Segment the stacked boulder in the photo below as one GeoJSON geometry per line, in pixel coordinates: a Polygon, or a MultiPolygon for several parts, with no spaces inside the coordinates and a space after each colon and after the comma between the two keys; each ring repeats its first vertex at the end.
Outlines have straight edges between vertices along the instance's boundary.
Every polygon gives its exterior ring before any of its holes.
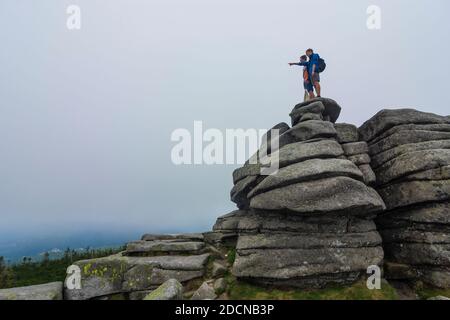
{"type": "Polygon", "coordinates": [[[381,265],[383,258],[381,240],[372,219],[385,208],[382,198],[368,184],[374,182],[367,172],[362,172],[368,164],[367,145],[359,142],[356,127],[351,128],[348,138],[344,131],[350,131],[347,125],[334,125],[340,113],[340,106],[332,99],[319,98],[297,105],[291,113],[292,127],[284,123],[275,126],[279,131],[279,136],[271,136],[274,131],[269,131],[260,149],[244,166],[233,172],[234,185],[230,196],[240,210],[218,219],[213,234],[207,237],[218,242],[224,239],[236,241],[236,257],[232,271],[238,278],[257,283],[301,287],[322,287],[332,283],[345,284],[354,282],[372,265],[381,265]],[[261,154],[271,159],[277,159],[279,170],[268,176],[261,173],[267,159],[261,159],[261,154]],[[278,143],[279,148],[273,148],[278,143]]]}
{"type": "Polygon", "coordinates": [[[420,279],[437,287],[450,287],[450,118],[411,109],[400,109],[398,110],[384,110],[378,113],[359,128],[360,135],[368,144],[372,162],[372,167],[376,175],[376,188],[387,206],[387,211],[377,219],[377,224],[383,239],[383,245],[386,256],[386,277],[394,279],[420,279]]]}
{"type": "Polygon", "coordinates": [[[206,265],[210,254],[201,234],[157,235],[145,234],[140,241],[135,241],[127,244],[125,251],[118,254],[102,258],[78,261],[74,265],[79,267],[81,278],[81,289],[65,288],[64,297],[69,300],[104,299],[119,295],[125,299],[140,300],[160,285],[171,279],[175,279],[181,283],[186,283],[192,280],[202,278],[206,272],[206,265]]]}

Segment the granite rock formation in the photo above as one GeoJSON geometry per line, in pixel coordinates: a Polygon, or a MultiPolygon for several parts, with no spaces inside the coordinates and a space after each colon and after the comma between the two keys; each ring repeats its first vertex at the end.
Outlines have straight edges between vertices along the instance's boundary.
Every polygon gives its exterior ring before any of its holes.
{"type": "Polygon", "coordinates": [[[372,167],[376,175],[376,188],[386,204],[388,210],[376,220],[382,236],[386,259],[386,277],[396,279],[419,279],[432,285],[445,288],[450,287],[450,120],[446,117],[410,109],[382,110],[359,128],[360,135],[368,142],[369,152],[372,158],[372,167]]]}

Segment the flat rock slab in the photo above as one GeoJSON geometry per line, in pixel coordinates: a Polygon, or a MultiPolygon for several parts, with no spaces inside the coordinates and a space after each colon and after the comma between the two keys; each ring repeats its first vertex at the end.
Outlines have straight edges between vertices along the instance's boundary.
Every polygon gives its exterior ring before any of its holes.
{"type": "Polygon", "coordinates": [[[444,167],[450,165],[450,149],[437,149],[433,150],[422,150],[403,154],[391,160],[375,170],[377,178],[379,184],[386,184],[391,181],[416,173],[432,169],[444,167]]]}
{"type": "Polygon", "coordinates": [[[45,284],[29,286],[12,288],[8,289],[0,289],[0,300],[63,300],[63,282],[53,282],[45,284]]]}
{"type": "Polygon", "coordinates": [[[325,109],[322,113],[324,117],[328,117],[332,123],[336,122],[340,114],[341,110],[341,108],[337,102],[331,99],[327,98],[315,98],[308,101],[298,104],[294,107],[294,111],[295,110],[301,109],[307,106],[316,102],[320,102],[324,105],[325,109]]]}
{"type": "Polygon", "coordinates": [[[417,131],[403,131],[397,132],[374,144],[369,144],[369,152],[371,156],[378,154],[403,145],[409,144],[440,140],[450,140],[450,132],[424,131],[415,130],[417,131]]]}
{"type": "Polygon", "coordinates": [[[368,146],[366,142],[364,141],[360,141],[362,142],[358,142],[346,143],[341,145],[343,149],[346,156],[350,156],[360,154],[365,154],[369,152],[368,146]]]}
{"type": "Polygon", "coordinates": [[[127,244],[126,252],[127,254],[144,253],[160,253],[164,254],[165,252],[176,253],[190,252],[192,253],[201,251],[205,246],[204,242],[181,241],[163,240],[156,240],[154,241],[134,241],[127,244]]]}
{"type": "Polygon", "coordinates": [[[359,132],[363,140],[370,141],[387,130],[395,126],[407,124],[441,124],[450,123],[448,118],[431,113],[427,113],[411,109],[397,109],[393,110],[383,110],[379,112],[373,117],[367,121],[359,128],[359,132]]]}
{"type": "Polygon", "coordinates": [[[279,169],[277,173],[272,175],[268,176],[255,187],[248,195],[249,198],[261,193],[292,184],[308,181],[332,177],[345,176],[358,180],[363,181],[363,177],[361,171],[351,162],[347,160],[335,159],[314,159],[298,163],[279,169]]]}
{"type": "Polygon", "coordinates": [[[293,127],[285,133],[291,135],[295,141],[304,141],[316,138],[335,138],[337,134],[335,129],[332,123],[326,121],[314,120],[311,120],[299,123],[293,127]]]}
{"type": "Polygon", "coordinates": [[[375,190],[367,186],[362,182],[346,177],[337,177],[335,178],[329,178],[295,184],[273,190],[254,196],[251,200],[251,208],[263,210],[287,210],[302,213],[314,213],[321,214],[335,211],[340,212],[346,211],[347,213],[358,214],[365,214],[382,211],[385,207],[382,200],[375,190]]]}
{"type": "MultiPolygon", "coordinates": [[[[325,110],[325,105],[320,101],[316,101],[314,102],[298,108],[295,107],[290,114],[292,125],[294,125],[301,121],[302,118],[307,114],[311,114],[320,115],[322,118],[322,114],[325,110]]],[[[317,120],[323,120],[321,119],[314,119],[317,120]]]]}
{"type": "Polygon", "coordinates": [[[377,154],[376,155],[372,155],[371,160],[371,164],[373,168],[379,167],[385,163],[403,154],[417,151],[439,149],[450,149],[450,140],[437,140],[435,141],[428,141],[416,143],[412,143],[401,145],[396,147],[377,154]]]}
{"type": "Polygon", "coordinates": [[[358,155],[347,156],[348,160],[349,160],[356,165],[361,166],[359,165],[369,164],[371,161],[371,159],[369,155],[367,154],[356,154],[358,155]]]}
{"type": "Polygon", "coordinates": [[[283,147],[277,152],[272,155],[279,158],[279,166],[280,168],[296,163],[311,159],[317,159],[336,158],[342,156],[344,153],[341,146],[335,140],[327,139],[323,140],[321,139],[316,141],[308,142],[298,142],[287,145],[283,147]]]}
{"type": "Polygon", "coordinates": [[[363,271],[366,272],[367,266],[374,265],[380,265],[383,259],[383,250],[380,245],[376,247],[354,248],[334,248],[312,249],[305,250],[301,249],[280,249],[246,250],[241,253],[238,251],[232,271],[234,275],[240,278],[251,279],[265,279],[266,282],[271,282],[275,284],[279,281],[283,281],[308,277],[319,277],[329,274],[334,274],[363,271]]]}
{"type": "Polygon", "coordinates": [[[384,228],[395,228],[399,226],[408,227],[413,225],[417,227],[418,226],[423,225],[421,230],[429,230],[425,226],[435,225],[441,228],[448,225],[450,227],[450,202],[440,202],[438,203],[427,203],[420,205],[392,211],[386,213],[377,218],[377,224],[384,228]]]}
{"type": "Polygon", "coordinates": [[[233,187],[230,193],[230,197],[233,202],[237,204],[238,208],[243,209],[247,209],[250,203],[247,197],[248,193],[265,177],[257,176],[249,176],[237,182],[233,187]]]}
{"type": "Polygon", "coordinates": [[[65,298],[69,300],[84,300],[119,293],[148,290],[160,285],[170,279],[177,279],[180,283],[204,276],[205,270],[205,266],[210,254],[197,255],[195,256],[168,256],[146,257],[129,257],[118,254],[109,257],[78,261],[73,264],[80,267],[81,271],[81,289],[65,289],[65,298]]]}
{"type": "Polygon", "coordinates": [[[186,233],[182,234],[144,234],[141,239],[142,240],[146,241],[165,240],[169,240],[176,241],[174,240],[185,241],[189,241],[187,240],[196,241],[203,241],[203,234],[201,233],[186,233]]]}
{"type": "Polygon", "coordinates": [[[337,141],[342,144],[345,143],[359,142],[359,135],[357,127],[355,125],[344,123],[335,123],[334,126],[336,130],[337,134],[337,141]]]}
{"type": "Polygon", "coordinates": [[[450,180],[439,180],[437,181],[411,181],[394,183],[378,189],[378,193],[380,194],[384,201],[388,210],[407,206],[435,201],[448,201],[450,198],[450,180]]]}
{"type": "Polygon", "coordinates": [[[381,238],[378,232],[374,231],[363,233],[354,233],[338,234],[328,233],[306,234],[278,233],[253,234],[241,235],[239,238],[236,249],[242,253],[246,250],[259,249],[307,249],[330,248],[349,248],[372,247],[381,245],[381,238]]]}

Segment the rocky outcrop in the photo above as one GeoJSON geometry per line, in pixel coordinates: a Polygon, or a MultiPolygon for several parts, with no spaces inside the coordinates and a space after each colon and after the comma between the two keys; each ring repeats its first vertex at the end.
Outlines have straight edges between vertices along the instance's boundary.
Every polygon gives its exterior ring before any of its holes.
{"type": "Polygon", "coordinates": [[[63,282],[54,282],[45,284],[22,287],[13,288],[9,289],[0,289],[0,300],[63,300],[63,282]]]}
{"type": "Polygon", "coordinates": [[[203,241],[203,235],[199,234],[164,235],[147,235],[143,236],[141,241],[135,241],[128,244],[124,252],[104,258],[79,261],[74,264],[81,269],[81,289],[65,289],[65,298],[71,300],[83,300],[110,296],[116,294],[124,294],[130,298],[141,296],[140,292],[144,293],[154,289],[170,279],[174,279],[180,282],[185,283],[204,276],[206,271],[206,264],[210,255],[203,241]]]}
{"type": "Polygon", "coordinates": [[[418,278],[435,286],[442,287],[450,287],[450,120],[445,117],[410,109],[382,110],[359,128],[360,135],[367,141],[372,162],[372,167],[376,175],[376,188],[387,206],[387,211],[376,220],[383,239],[383,245],[387,261],[390,267],[386,269],[387,277],[399,279],[411,279],[418,278]]]}
{"type": "Polygon", "coordinates": [[[169,279],[156,289],[152,291],[152,292],[145,296],[143,300],[183,300],[183,287],[181,283],[175,279],[169,279]]]}
{"type": "Polygon", "coordinates": [[[334,100],[321,98],[297,105],[290,114],[293,127],[284,129],[279,138],[282,142],[278,150],[263,150],[269,143],[263,143],[256,155],[266,154],[279,159],[279,171],[266,177],[261,171],[264,161],[254,158],[233,173],[234,186],[231,192],[231,198],[241,210],[233,212],[218,219],[211,233],[204,237],[217,243],[236,244],[236,258],[233,268],[233,274],[242,280],[265,284],[302,287],[320,287],[333,283],[349,283],[358,279],[368,266],[381,264],[383,257],[380,237],[372,220],[385,206],[380,196],[368,185],[374,182],[366,142],[359,141],[357,127],[345,124],[335,124],[341,108],[334,100]]]}

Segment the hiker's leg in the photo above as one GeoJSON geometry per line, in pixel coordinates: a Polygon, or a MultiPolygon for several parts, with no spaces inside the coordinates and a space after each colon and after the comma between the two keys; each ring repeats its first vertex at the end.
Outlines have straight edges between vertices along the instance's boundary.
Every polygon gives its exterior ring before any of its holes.
{"type": "Polygon", "coordinates": [[[314,99],[315,97],[313,89],[312,91],[309,91],[309,99],[314,99]]]}
{"type": "Polygon", "coordinates": [[[320,79],[320,75],[319,73],[315,73],[312,80],[313,80],[314,86],[315,89],[318,97],[321,97],[321,92],[320,79]]]}
{"type": "Polygon", "coordinates": [[[315,82],[314,85],[316,92],[318,97],[321,97],[321,89],[320,82],[315,82]]]}

